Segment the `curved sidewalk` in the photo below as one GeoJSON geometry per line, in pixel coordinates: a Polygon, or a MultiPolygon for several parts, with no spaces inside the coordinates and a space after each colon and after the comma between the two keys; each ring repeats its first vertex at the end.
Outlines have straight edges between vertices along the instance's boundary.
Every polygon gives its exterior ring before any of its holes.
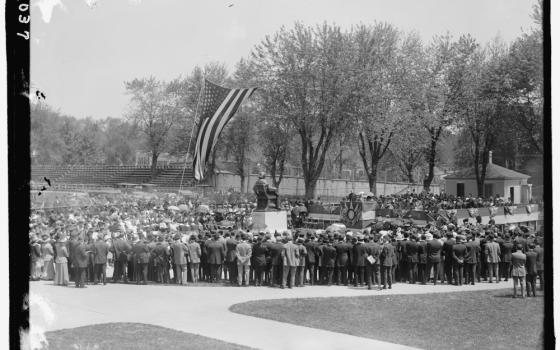
{"type": "Polygon", "coordinates": [[[386,295],[458,292],[510,288],[512,282],[495,284],[481,283],[474,286],[425,285],[395,284],[391,290],[368,290],[364,288],[316,286],[290,289],[243,287],[191,287],[154,285],[116,284],[89,286],[85,289],[55,286],[50,282],[31,282],[31,314],[30,319],[31,327],[47,331],[84,326],[92,324],[116,322],[136,322],[156,325],[260,349],[346,349],[356,347],[356,349],[414,349],[406,346],[365,338],[253,317],[230,312],[229,307],[234,304],[258,300],[293,298],[334,297],[346,297],[370,295],[386,295]]]}

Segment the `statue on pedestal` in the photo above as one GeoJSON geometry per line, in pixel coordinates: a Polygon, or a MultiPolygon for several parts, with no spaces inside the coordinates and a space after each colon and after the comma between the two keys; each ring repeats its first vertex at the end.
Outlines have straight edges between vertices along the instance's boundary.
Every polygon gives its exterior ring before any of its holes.
{"type": "Polygon", "coordinates": [[[261,172],[259,175],[259,179],[255,182],[253,189],[257,197],[257,206],[256,211],[261,211],[280,210],[279,201],[279,197],[278,192],[276,187],[269,186],[265,178],[265,173],[261,172]]]}

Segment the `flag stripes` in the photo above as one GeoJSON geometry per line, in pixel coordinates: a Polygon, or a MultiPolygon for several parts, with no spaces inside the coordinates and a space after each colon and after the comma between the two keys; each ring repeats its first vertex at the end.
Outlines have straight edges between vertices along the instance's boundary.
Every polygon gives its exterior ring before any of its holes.
{"type": "Polygon", "coordinates": [[[198,132],[194,157],[193,162],[193,176],[198,181],[203,180],[206,165],[222,131],[227,124],[233,117],[241,104],[244,100],[252,95],[256,88],[242,89],[227,89],[205,80],[204,95],[202,107],[201,124],[198,132]]]}

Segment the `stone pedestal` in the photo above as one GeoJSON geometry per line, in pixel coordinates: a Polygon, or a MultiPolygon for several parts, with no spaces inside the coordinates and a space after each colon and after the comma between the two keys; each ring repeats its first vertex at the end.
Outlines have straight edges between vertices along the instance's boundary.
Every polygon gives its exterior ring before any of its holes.
{"type": "Polygon", "coordinates": [[[276,231],[280,233],[287,230],[287,212],[282,210],[283,211],[254,211],[252,214],[252,222],[266,228],[263,229],[272,233],[276,231]]]}

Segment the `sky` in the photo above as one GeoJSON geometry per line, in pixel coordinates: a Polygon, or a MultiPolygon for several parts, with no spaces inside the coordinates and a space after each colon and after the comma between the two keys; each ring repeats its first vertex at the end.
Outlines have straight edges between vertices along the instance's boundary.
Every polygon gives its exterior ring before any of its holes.
{"type": "Polygon", "coordinates": [[[46,96],[46,102],[63,113],[81,118],[90,116],[97,119],[108,117],[122,117],[128,109],[129,96],[125,94],[124,82],[132,79],[153,76],[166,81],[190,73],[195,66],[212,61],[224,62],[232,70],[237,61],[248,56],[254,46],[283,26],[291,27],[296,20],[312,26],[325,21],[347,28],[359,23],[388,22],[405,31],[417,31],[426,43],[435,35],[449,32],[455,37],[468,33],[484,44],[499,36],[506,42],[510,42],[534,25],[530,17],[535,0],[298,0],[270,1],[266,0],[36,0],[32,2],[31,51],[31,88],[41,90],[46,96]]]}

